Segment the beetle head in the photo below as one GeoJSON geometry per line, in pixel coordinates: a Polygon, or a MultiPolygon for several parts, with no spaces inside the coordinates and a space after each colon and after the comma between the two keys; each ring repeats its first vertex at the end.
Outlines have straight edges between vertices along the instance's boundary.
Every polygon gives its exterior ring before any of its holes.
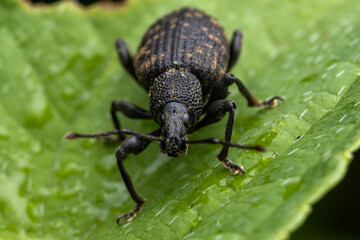
{"type": "Polygon", "coordinates": [[[181,153],[187,153],[188,144],[184,143],[187,140],[186,135],[187,130],[190,126],[192,122],[193,117],[191,113],[185,105],[180,103],[175,102],[171,102],[166,104],[161,112],[158,116],[157,121],[162,128],[162,139],[159,144],[161,151],[165,153],[171,157],[179,157],[181,153]]]}

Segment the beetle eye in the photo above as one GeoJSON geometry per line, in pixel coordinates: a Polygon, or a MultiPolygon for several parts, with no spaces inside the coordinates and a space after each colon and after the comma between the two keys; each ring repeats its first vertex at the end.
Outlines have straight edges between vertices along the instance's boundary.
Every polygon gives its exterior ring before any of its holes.
{"type": "Polygon", "coordinates": [[[165,121],[165,115],[164,114],[160,114],[158,117],[158,122],[161,126],[164,125],[165,121]]]}
{"type": "Polygon", "coordinates": [[[183,123],[187,126],[191,125],[190,124],[190,117],[188,113],[185,113],[183,117],[183,123]]]}

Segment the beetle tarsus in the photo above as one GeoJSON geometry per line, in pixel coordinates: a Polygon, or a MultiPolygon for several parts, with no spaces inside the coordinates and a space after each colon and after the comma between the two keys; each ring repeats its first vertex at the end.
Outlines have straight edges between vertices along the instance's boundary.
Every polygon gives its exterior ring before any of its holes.
{"type": "Polygon", "coordinates": [[[233,175],[238,175],[236,174],[240,173],[244,176],[246,173],[246,172],[242,166],[238,164],[233,163],[231,160],[226,159],[222,161],[223,165],[231,171],[229,172],[233,175]]]}
{"type": "Polygon", "coordinates": [[[259,107],[264,106],[273,108],[277,106],[277,104],[280,100],[282,102],[285,100],[282,97],[276,96],[268,100],[266,100],[260,103],[259,107]]]}
{"type": "Polygon", "coordinates": [[[124,218],[126,222],[128,222],[132,221],[135,216],[136,218],[137,213],[141,212],[142,208],[142,205],[143,203],[139,204],[137,204],[135,208],[129,213],[118,216],[116,221],[119,226],[120,224],[120,220],[124,218]]]}

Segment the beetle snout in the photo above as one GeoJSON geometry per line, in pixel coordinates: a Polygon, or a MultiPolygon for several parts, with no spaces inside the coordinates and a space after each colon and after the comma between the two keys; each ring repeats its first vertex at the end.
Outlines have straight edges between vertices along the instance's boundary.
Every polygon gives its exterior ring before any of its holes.
{"type": "Polygon", "coordinates": [[[181,153],[186,153],[187,149],[187,144],[185,143],[186,139],[186,137],[183,137],[181,138],[177,136],[172,136],[174,137],[164,138],[160,143],[161,150],[167,154],[167,156],[172,157],[179,157],[181,153]]]}

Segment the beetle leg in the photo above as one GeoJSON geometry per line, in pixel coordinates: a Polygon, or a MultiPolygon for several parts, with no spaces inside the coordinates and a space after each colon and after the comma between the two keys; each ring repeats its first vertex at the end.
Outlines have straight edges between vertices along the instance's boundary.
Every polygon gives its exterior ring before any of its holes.
{"type": "MultiPolygon", "coordinates": [[[[120,220],[123,218],[128,222],[132,220],[141,210],[142,206],[146,200],[146,199],[139,195],[136,191],[133,185],[130,177],[123,164],[123,161],[127,158],[130,153],[137,155],[143,151],[150,143],[152,141],[135,136],[133,136],[126,139],[121,146],[117,149],[116,155],[118,167],[127,189],[130,194],[132,198],[136,203],[136,207],[130,212],[126,214],[121,215],[117,218],[117,222],[119,225],[120,220]]],[[[149,134],[151,135],[159,136],[161,132],[159,129],[149,134]]]]}
{"type": "Polygon", "coordinates": [[[136,77],[135,70],[133,64],[133,59],[127,46],[124,40],[120,39],[117,39],[115,43],[115,45],[118,55],[118,57],[121,63],[128,73],[134,77],[134,79],[138,79],[136,77]]]}
{"type": "MultiPolygon", "coordinates": [[[[150,112],[143,109],[129,102],[125,101],[113,100],[111,106],[111,110],[110,110],[113,122],[116,129],[119,130],[121,129],[121,125],[119,120],[116,114],[117,111],[121,112],[126,116],[130,118],[137,119],[151,119],[153,118],[150,112]]],[[[123,141],[126,137],[120,132],[119,133],[119,140],[123,141]]]]}
{"type": "MultiPolygon", "coordinates": [[[[224,117],[227,112],[229,113],[229,117],[226,125],[225,134],[225,141],[230,142],[232,135],[235,116],[235,112],[236,106],[235,102],[231,100],[219,100],[212,103],[208,109],[204,118],[191,129],[187,132],[193,132],[201,128],[219,121],[224,117]]],[[[221,151],[217,156],[218,160],[222,162],[226,168],[228,168],[233,175],[238,174],[240,171],[244,176],[245,171],[241,165],[236,164],[231,161],[227,159],[229,149],[230,145],[224,145],[221,151]]]]}
{"type": "Polygon", "coordinates": [[[225,99],[229,94],[228,88],[231,84],[235,83],[237,85],[238,89],[245,98],[247,99],[249,108],[250,107],[260,107],[264,106],[269,107],[274,107],[277,105],[277,101],[284,101],[284,99],[278,96],[272,97],[271,99],[263,101],[259,101],[258,99],[254,97],[242,82],[238,78],[233,75],[229,73],[227,73],[215,86],[213,91],[210,96],[209,101],[205,107],[204,108],[205,111],[209,108],[212,103],[216,101],[221,99],[225,99]]]}
{"type": "Polygon", "coordinates": [[[251,94],[250,92],[242,82],[238,78],[231,74],[227,74],[226,73],[225,78],[229,79],[233,79],[239,90],[246,99],[247,99],[249,108],[250,107],[260,107],[264,106],[269,107],[274,107],[277,105],[277,101],[284,101],[284,99],[282,97],[276,96],[269,99],[268,100],[260,101],[251,94]]]}
{"type": "Polygon", "coordinates": [[[229,72],[233,66],[234,66],[238,59],[241,53],[242,45],[242,33],[240,30],[236,30],[233,32],[233,36],[232,41],[230,45],[230,56],[227,72],[229,72]]]}

